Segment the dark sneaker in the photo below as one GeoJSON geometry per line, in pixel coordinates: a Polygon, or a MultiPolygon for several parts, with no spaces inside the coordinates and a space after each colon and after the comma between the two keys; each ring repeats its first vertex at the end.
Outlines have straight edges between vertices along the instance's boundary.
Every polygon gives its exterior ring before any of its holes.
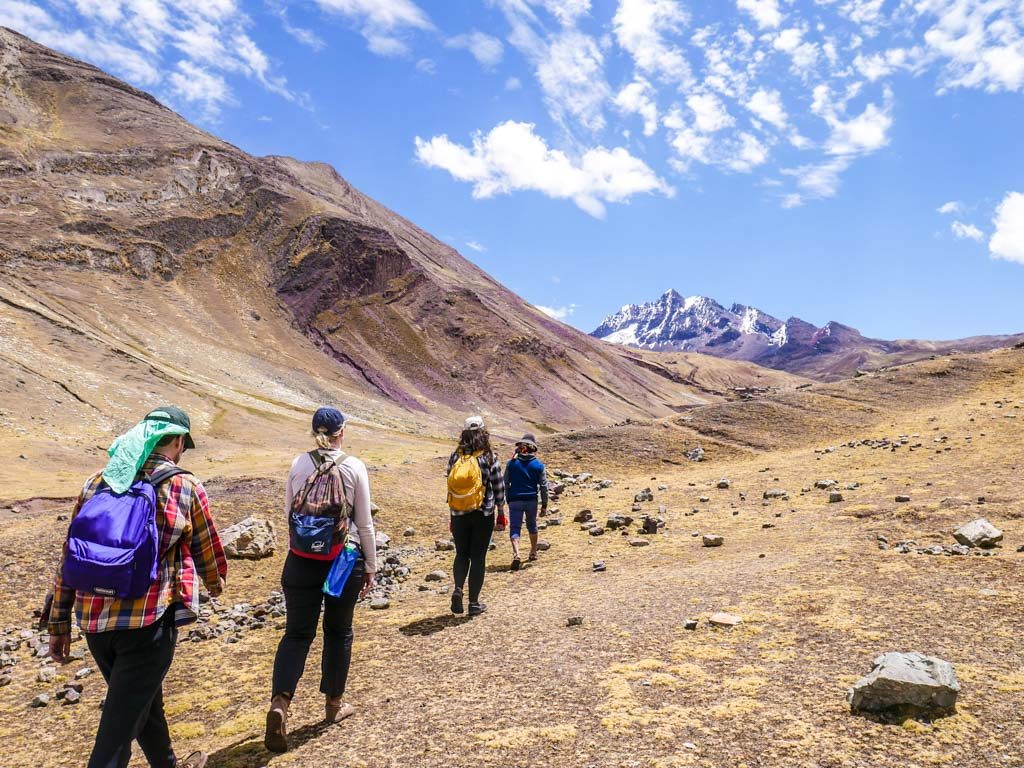
{"type": "Polygon", "coordinates": [[[522,563],[520,557],[516,557],[512,560],[511,567],[511,571],[519,571],[521,567],[522,563]]]}
{"type": "Polygon", "coordinates": [[[453,591],[451,599],[451,611],[455,614],[460,614],[464,613],[463,592],[460,588],[453,591]]]}
{"type": "Polygon", "coordinates": [[[469,605],[468,614],[470,617],[482,615],[486,610],[486,604],[479,602],[470,602],[469,605]]]}
{"type": "Polygon", "coordinates": [[[178,761],[177,764],[177,768],[203,768],[207,765],[208,757],[205,753],[198,751],[192,753],[185,758],[178,761]]]}

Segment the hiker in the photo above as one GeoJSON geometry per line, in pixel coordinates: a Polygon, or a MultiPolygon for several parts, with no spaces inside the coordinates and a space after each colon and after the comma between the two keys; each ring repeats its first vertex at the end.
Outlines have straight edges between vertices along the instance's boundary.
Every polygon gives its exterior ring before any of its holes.
{"type": "Polygon", "coordinates": [[[456,614],[464,613],[464,587],[468,573],[469,585],[468,616],[481,615],[487,608],[479,599],[485,576],[485,562],[493,531],[503,531],[508,523],[505,514],[505,487],[501,464],[490,443],[490,438],[482,417],[473,415],[465,420],[458,447],[450,456],[446,472],[448,483],[448,503],[450,510],[450,527],[456,551],[453,568],[455,586],[451,600],[451,611],[456,614]]]}
{"type": "Polygon", "coordinates": [[[272,752],[287,752],[287,721],[289,708],[302,674],[323,607],[323,643],[320,690],[325,696],[325,723],[334,724],[354,714],[356,708],[343,701],[351,658],[355,604],[375,586],[376,546],[367,468],[362,461],[341,451],[346,417],[336,408],[322,407],[312,417],[312,432],[317,448],[294,458],[287,480],[284,506],[289,522],[290,544],[281,579],[287,614],[285,633],[278,646],[273,670],[271,707],[266,717],[265,747],[272,752]],[[325,583],[336,559],[344,555],[345,548],[355,549],[354,564],[337,598],[325,593],[325,583]]]}
{"type": "Polygon", "coordinates": [[[506,466],[504,478],[507,490],[510,523],[509,532],[513,553],[511,571],[518,571],[521,567],[520,545],[521,529],[525,519],[531,545],[528,561],[536,561],[538,556],[538,491],[540,495],[540,512],[546,516],[549,500],[545,465],[536,456],[538,447],[534,436],[528,432],[516,444],[516,453],[506,466]]]}
{"type": "Polygon", "coordinates": [[[185,451],[195,447],[186,412],[169,405],[152,411],[111,445],[106,469],[88,479],[75,505],[54,586],[48,625],[50,656],[59,663],[70,658],[72,605],[89,650],[109,686],[87,768],[124,768],[129,764],[133,740],[137,740],[151,768],[204,768],[208,757],[199,751],[177,761],[165,717],[162,684],[172,662],[180,626],[197,621],[201,584],[215,598],[223,592],[228,565],[211,515],[206,492],[197,478],[177,465],[185,451]],[[123,555],[105,562],[89,555],[119,548],[123,555]]]}

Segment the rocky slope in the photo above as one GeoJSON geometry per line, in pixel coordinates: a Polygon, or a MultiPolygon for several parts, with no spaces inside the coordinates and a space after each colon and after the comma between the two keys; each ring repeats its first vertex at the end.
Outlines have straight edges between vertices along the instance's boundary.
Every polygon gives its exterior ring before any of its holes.
{"type": "Polygon", "coordinates": [[[706,393],[659,366],[601,343],[541,314],[435,238],[352,187],[329,166],[279,157],[256,158],[192,126],[150,96],[86,64],[53,52],[10,30],[0,29],[0,327],[5,365],[0,370],[0,425],[53,438],[53,422],[88,423],[101,434],[151,400],[172,398],[191,402],[205,428],[225,430],[224,408],[241,417],[257,412],[291,418],[322,399],[336,399],[374,423],[433,430],[468,410],[480,410],[514,430],[529,422],[537,429],[660,415],[707,400],[706,393]]]}
{"type": "Polygon", "coordinates": [[[939,342],[912,340],[885,341],[865,337],[854,328],[832,321],[820,328],[795,317],[782,321],[750,306],[735,303],[728,309],[712,299],[701,296],[684,297],[674,290],[669,290],[654,302],[627,305],[604,321],[591,335],[609,342],[652,350],[693,351],[731,359],[750,361],[768,367],[826,380],[848,376],[863,368],[875,368],[954,351],[984,351],[1014,344],[1024,340],[1024,334],[1009,336],[986,336],[939,342]]]}

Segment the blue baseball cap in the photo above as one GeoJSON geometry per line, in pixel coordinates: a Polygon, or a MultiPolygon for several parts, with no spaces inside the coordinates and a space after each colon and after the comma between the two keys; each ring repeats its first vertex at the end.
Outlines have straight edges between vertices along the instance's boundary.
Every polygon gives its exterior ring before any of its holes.
{"type": "Polygon", "coordinates": [[[344,427],[346,420],[345,415],[335,408],[329,407],[321,407],[315,412],[312,422],[312,428],[313,432],[322,432],[331,435],[338,433],[344,427]]]}

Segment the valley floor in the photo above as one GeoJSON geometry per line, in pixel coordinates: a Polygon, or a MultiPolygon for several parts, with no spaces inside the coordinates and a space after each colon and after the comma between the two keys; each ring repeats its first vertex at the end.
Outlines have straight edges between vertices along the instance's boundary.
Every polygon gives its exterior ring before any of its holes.
{"type": "MultiPolygon", "coordinates": [[[[196,747],[212,753],[211,768],[278,766],[401,766],[834,767],[1020,766],[1024,761],[1019,708],[1024,686],[1021,646],[1024,606],[1019,589],[1024,561],[1024,505],[1018,476],[1024,464],[1024,353],[1005,352],[973,367],[942,361],[919,365],[917,389],[879,379],[828,392],[838,406],[813,414],[814,395],[781,421],[766,420],[763,404],[733,404],[724,412],[549,438],[548,466],[613,480],[608,490],[569,489],[558,504],[562,525],[541,531],[552,548],[519,573],[508,572],[508,542],[498,534],[485,589],[489,612],[476,620],[453,619],[441,589],[423,580],[428,571],[450,570],[450,553],[434,553],[433,541],[446,534],[440,446],[426,442],[404,446],[401,452],[368,448],[381,527],[413,572],[384,612],[359,607],[349,696],[359,713],[340,727],[319,728],[318,640],[293,709],[294,751],[277,757],[262,750],[262,725],[278,628],[246,632],[236,644],[217,639],[181,645],[166,687],[169,716],[181,753],[196,747]],[[955,715],[929,722],[884,723],[849,714],[844,694],[877,655],[890,650],[919,651],[952,661],[963,688],[955,715]],[[1005,531],[1005,542],[989,557],[927,556],[879,549],[876,537],[951,545],[953,528],[983,515],[1005,531]],[[642,548],[614,530],[593,538],[571,520],[586,507],[602,522],[612,513],[630,513],[634,492],[655,489],[645,513],[665,505],[667,526],[642,548]],[[705,618],[722,609],[742,616],[734,629],[712,629],[705,618]],[[827,490],[800,491],[827,477],[838,481],[845,500],[829,504],[827,490]],[[896,450],[844,443],[902,436],[909,440],[896,450]],[[706,462],[686,462],[681,453],[698,438],[708,451],[706,462]],[[698,532],[724,535],[723,548],[703,549],[698,532]],[[770,488],[785,489],[790,499],[761,501],[770,488]],[[696,632],[682,628],[688,618],[702,618],[696,632]],[[566,626],[571,616],[583,616],[582,626],[566,626]],[[598,558],[608,571],[592,572],[598,558]]],[[[97,721],[103,681],[89,676],[81,704],[29,709],[31,698],[56,686],[35,682],[37,662],[21,651],[9,686],[0,689],[0,767],[81,765],[97,721]]],[[[26,627],[43,593],[64,528],[53,519],[67,504],[36,501],[20,514],[0,513],[0,627],[26,627]]],[[[210,493],[223,526],[252,513],[279,518],[279,479],[211,481],[210,493]]],[[[263,602],[277,586],[283,553],[259,562],[233,561],[224,603],[263,602]]],[[[88,659],[60,670],[69,679],[88,659]]]]}

